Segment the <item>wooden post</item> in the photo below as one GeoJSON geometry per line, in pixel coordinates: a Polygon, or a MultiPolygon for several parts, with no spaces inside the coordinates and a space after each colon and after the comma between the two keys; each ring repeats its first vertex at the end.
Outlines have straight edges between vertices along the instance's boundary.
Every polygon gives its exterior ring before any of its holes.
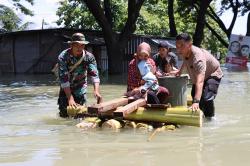
{"type": "Polygon", "coordinates": [[[109,101],[98,104],[94,104],[88,107],[88,109],[87,109],[89,114],[103,114],[112,110],[115,110],[117,107],[126,105],[127,103],[128,105],[128,98],[119,98],[117,99],[116,99],[109,101]]]}
{"type": "Polygon", "coordinates": [[[139,100],[134,100],[136,101],[132,102],[121,108],[120,108],[113,112],[113,116],[116,118],[119,118],[124,117],[136,110],[139,108],[137,107],[141,107],[146,105],[146,100],[144,99],[137,99],[139,100]]]}

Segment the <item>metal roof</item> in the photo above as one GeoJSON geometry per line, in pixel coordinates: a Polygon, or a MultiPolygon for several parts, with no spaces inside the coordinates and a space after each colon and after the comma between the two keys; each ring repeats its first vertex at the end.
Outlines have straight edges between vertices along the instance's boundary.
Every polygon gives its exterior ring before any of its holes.
{"type": "Polygon", "coordinates": [[[175,40],[167,39],[155,39],[153,38],[151,39],[154,43],[159,44],[159,43],[165,41],[163,42],[167,42],[171,49],[172,48],[176,48],[175,44],[176,46],[176,41],[175,40]]]}

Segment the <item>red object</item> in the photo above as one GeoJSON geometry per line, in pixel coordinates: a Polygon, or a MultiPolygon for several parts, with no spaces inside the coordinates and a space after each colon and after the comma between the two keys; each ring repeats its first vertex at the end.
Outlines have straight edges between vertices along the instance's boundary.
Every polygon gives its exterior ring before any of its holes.
{"type": "Polygon", "coordinates": [[[239,65],[242,66],[247,66],[248,58],[244,56],[239,56],[241,57],[226,57],[226,63],[239,65]]]}

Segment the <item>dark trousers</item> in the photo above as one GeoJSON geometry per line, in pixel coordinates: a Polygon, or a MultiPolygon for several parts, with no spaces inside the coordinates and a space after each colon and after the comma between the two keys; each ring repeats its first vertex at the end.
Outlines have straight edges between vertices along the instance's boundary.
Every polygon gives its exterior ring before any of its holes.
{"type": "MultiPolygon", "coordinates": [[[[59,116],[62,117],[68,117],[67,111],[68,101],[66,94],[65,94],[63,89],[60,89],[58,101],[59,109],[59,116]]],[[[86,103],[86,94],[85,94],[81,96],[76,96],[73,94],[74,99],[76,103],[82,105],[86,103]]]]}
{"type": "MultiPolygon", "coordinates": [[[[221,80],[216,77],[209,77],[208,79],[204,81],[203,89],[202,94],[199,105],[200,108],[203,112],[206,118],[207,117],[213,117],[215,113],[214,100],[217,94],[219,85],[221,80]]],[[[192,97],[194,100],[195,92],[195,84],[193,84],[191,92],[192,97]]]]}
{"type": "Polygon", "coordinates": [[[160,86],[157,92],[150,90],[148,91],[147,96],[147,103],[150,104],[162,104],[166,99],[169,95],[169,92],[167,88],[160,86]]]}

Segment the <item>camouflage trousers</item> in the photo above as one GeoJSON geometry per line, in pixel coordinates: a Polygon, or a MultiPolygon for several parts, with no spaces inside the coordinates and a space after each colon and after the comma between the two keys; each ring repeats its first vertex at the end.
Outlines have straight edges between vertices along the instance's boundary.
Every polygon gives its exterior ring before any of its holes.
{"type": "MultiPolygon", "coordinates": [[[[67,97],[63,90],[64,89],[60,89],[58,101],[59,109],[59,116],[62,117],[68,117],[67,111],[68,101],[67,97]]],[[[86,94],[81,95],[83,96],[77,96],[73,95],[74,99],[77,104],[84,105],[87,101],[86,94]]]]}

